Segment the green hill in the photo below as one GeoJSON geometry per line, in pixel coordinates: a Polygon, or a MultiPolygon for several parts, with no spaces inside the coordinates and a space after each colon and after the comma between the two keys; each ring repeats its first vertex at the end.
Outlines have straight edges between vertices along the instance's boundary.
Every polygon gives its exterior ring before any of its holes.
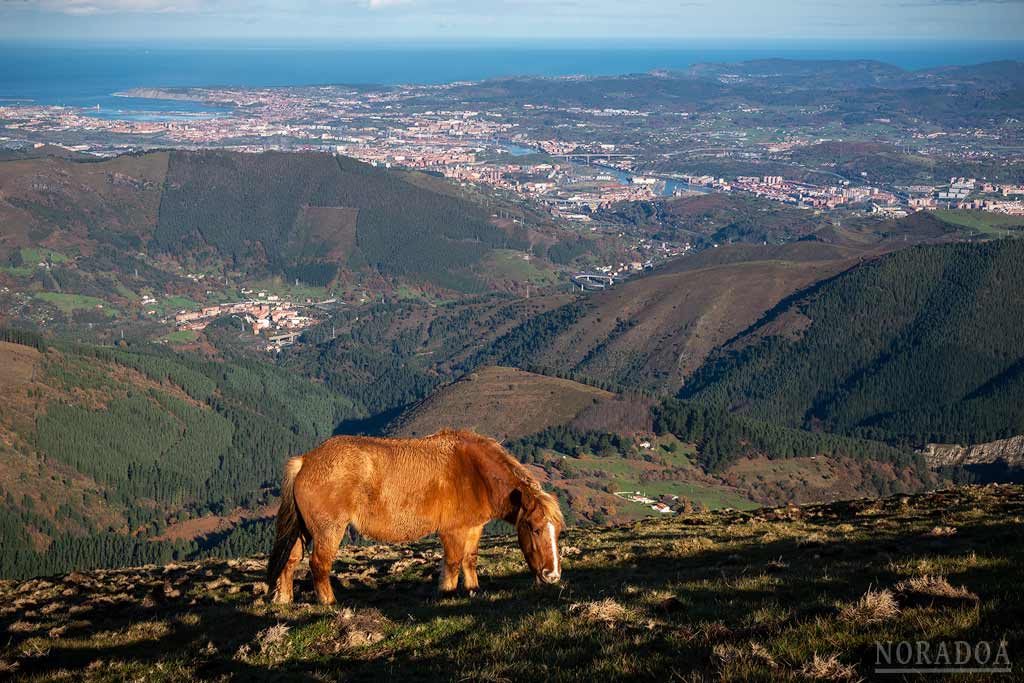
{"type": "Polygon", "coordinates": [[[527,321],[480,352],[480,362],[552,370],[565,375],[575,374],[613,385],[652,390],[675,390],[703,361],[714,348],[759,320],[763,314],[788,296],[852,266],[870,252],[866,249],[811,242],[800,242],[777,246],[731,245],[676,259],[656,270],[527,321]]]}
{"type": "Polygon", "coordinates": [[[261,260],[279,272],[319,263],[330,253],[339,259],[332,265],[351,268],[366,264],[386,274],[417,276],[454,289],[473,288],[476,282],[469,269],[494,248],[524,248],[526,244],[492,224],[485,209],[461,199],[408,182],[399,174],[347,158],[317,153],[281,153],[243,154],[221,151],[171,152],[154,240],[159,248],[180,255],[211,246],[222,256],[237,261],[261,260]]]}
{"type": "MultiPolygon", "coordinates": [[[[925,642],[933,653],[940,643],[989,643],[995,652],[1004,641],[1014,671],[1024,640],[1019,608],[1024,598],[1018,570],[1024,560],[1024,491],[1018,486],[964,487],[927,495],[810,506],[697,514],[610,527],[570,530],[562,536],[563,578],[559,587],[535,588],[512,535],[485,536],[480,552],[481,595],[434,598],[440,548],[435,539],[401,546],[342,547],[334,564],[335,590],[344,607],[314,606],[307,566],[299,565],[295,606],[266,605],[265,557],[68,574],[41,580],[0,583],[0,667],[5,679],[43,681],[337,680],[502,681],[541,679],[556,681],[637,680],[805,681],[918,680],[924,675],[877,675],[877,643],[925,642]]],[[[1013,675],[963,674],[964,680],[1002,680],[1013,675]]]]}
{"type": "Polygon", "coordinates": [[[0,277],[18,277],[21,285],[35,280],[45,289],[89,295],[145,287],[160,289],[170,281],[179,287],[183,269],[211,274],[238,272],[253,278],[271,274],[322,287],[345,273],[370,273],[448,289],[473,291],[488,288],[488,264],[497,249],[527,249],[526,227],[492,220],[490,210],[467,198],[446,180],[420,178],[420,174],[379,168],[345,157],[313,152],[251,154],[225,151],[175,151],[124,155],[110,159],[77,159],[46,156],[0,160],[0,277]],[[25,251],[43,245],[68,259],[61,267],[37,273],[25,251]],[[169,255],[176,263],[162,262],[169,255]]]}
{"type": "Polygon", "coordinates": [[[684,385],[681,396],[777,423],[912,443],[978,443],[1024,433],[1024,321],[1024,241],[1002,240],[988,243],[914,247],[846,272],[794,301],[786,301],[718,352],[684,385]]]}
{"type": "Polygon", "coordinates": [[[222,552],[236,540],[214,537],[197,540],[188,534],[174,534],[178,542],[157,540],[169,526],[213,515],[231,515],[239,507],[253,512],[270,504],[284,456],[305,451],[331,434],[341,420],[361,416],[360,409],[347,399],[268,364],[253,361],[215,362],[153,350],[136,352],[109,348],[46,344],[30,335],[4,334],[17,343],[0,341],[0,480],[5,493],[0,496],[0,576],[43,575],[76,568],[113,566],[222,552]]]}
{"type": "Polygon", "coordinates": [[[568,380],[546,376],[506,367],[485,366],[440,389],[400,416],[388,431],[397,436],[424,436],[445,428],[468,429],[500,439],[524,437],[550,427],[568,423],[584,410],[610,401],[615,397],[613,393],[568,380]]]}

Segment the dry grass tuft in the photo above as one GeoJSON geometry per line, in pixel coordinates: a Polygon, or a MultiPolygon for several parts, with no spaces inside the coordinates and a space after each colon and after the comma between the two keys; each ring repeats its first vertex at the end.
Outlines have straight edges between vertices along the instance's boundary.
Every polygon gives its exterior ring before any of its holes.
{"type": "Polygon", "coordinates": [[[798,547],[810,547],[822,545],[828,540],[823,534],[816,532],[810,532],[797,540],[798,547]]]}
{"type": "Polygon", "coordinates": [[[774,670],[778,665],[767,649],[762,644],[755,642],[750,642],[739,646],[725,643],[720,643],[713,646],[712,652],[722,666],[750,664],[757,666],[766,666],[774,670]]]}
{"type": "Polygon", "coordinates": [[[290,628],[287,624],[279,623],[257,633],[253,644],[246,644],[241,646],[235,655],[237,659],[248,659],[253,653],[254,645],[259,654],[275,659],[281,655],[284,648],[285,640],[290,628]]]}
{"type": "Polygon", "coordinates": [[[946,537],[955,535],[957,532],[957,528],[950,526],[935,526],[928,534],[935,537],[946,537]]]}
{"type": "Polygon", "coordinates": [[[10,624],[7,629],[9,633],[25,633],[37,630],[37,626],[32,622],[23,620],[19,620],[10,624]]]}
{"type": "Polygon", "coordinates": [[[882,622],[894,618],[901,612],[892,592],[887,589],[879,590],[869,589],[858,601],[848,604],[841,609],[840,614],[841,618],[860,625],[882,622]]]}
{"type": "Polygon", "coordinates": [[[814,680],[837,681],[849,681],[857,678],[857,671],[854,666],[843,664],[836,655],[821,656],[814,652],[812,660],[804,664],[800,672],[803,676],[814,680]]]}
{"type": "Polygon", "coordinates": [[[602,600],[571,605],[569,610],[587,620],[606,624],[610,626],[627,620],[629,615],[628,610],[612,598],[606,598],[602,600]]]}
{"type": "Polygon", "coordinates": [[[682,555],[694,554],[716,547],[716,541],[706,537],[689,537],[671,542],[671,550],[676,553],[682,555]]]}
{"type": "Polygon", "coordinates": [[[42,658],[48,656],[50,652],[50,646],[41,639],[33,639],[23,644],[21,650],[21,656],[28,659],[37,658],[42,658]]]}
{"type": "Polygon", "coordinates": [[[913,594],[958,600],[978,601],[978,596],[963,586],[955,587],[942,575],[923,575],[902,581],[895,586],[898,593],[913,594]]]}
{"type": "Polygon", "coordinates": [[[285,624],[279,623],[274,626],[268,628],[260,632],[257,636],[257,642],[259,643],[261,652],[265,652],[270,649],[275,647],[282,643],[291,627],[285,624]]]}
{"type": "Polygon", "coordinates": [[[390,621],[380,612],[376,609],[354,610],[350,608],[345,608],[339,613],[338,618],[339,635],[337,643],[349,648],[371,645],[385,639],[385,629],[390,625],[390,621]]]}

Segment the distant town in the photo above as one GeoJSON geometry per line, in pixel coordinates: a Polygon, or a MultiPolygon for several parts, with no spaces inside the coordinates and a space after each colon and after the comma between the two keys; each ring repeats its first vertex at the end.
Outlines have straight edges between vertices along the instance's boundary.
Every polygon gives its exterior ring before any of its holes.
{"type": "MultiPolygon", "coordinates": [[[[587,225],[597,210],[617,203],[708,192],[743,193],[814,210],[850,209],[893,217],[924,209],[949,208],[1024,215],[1024,185],[953,176],[948,182],[903,184],[874,180],[868,170],[851,177],[831,171],[827,162],[810,169],[806,163],[791,164],[801,172],[790,176],[709,173],[702,170],[702,157],[721,167],[721,159],[788,160],[811,148],[838,140],[798,126],[773,140],[750,140],[759,130],[736,130],[726,116],[667,111],[510,103],[483,109],[456,106],[473,98],[473,84],[455,83],[446,85],[363,89],[334,86],[294,88],[199,88],[180,90],[138,89],[121,95],[164,100],[169,108],[161,117],[127,112],[101,115],[86,108],[13,104],[0,107],[0,144],[40,144],[57,141],[74,151],[103,154],[158,147],[221,147],[245,151],[312,149],[344,154],[383,167],[418,169],[543,205],[553,218],[587,225]],[[212,109],[210,113],[174,112],[175,101],[198,101],[212,109]],[[810,182],[807,170],[831,181],[810,182]]],[[[900,129],[892,120],[880,118],[871,125],[890,129],[891,142],[919,155],[969,159],[1001,152],[977,150],[979,143],[997,150],[1005,137],[996,131],[968,130],[900,129]]],[[[739,108],[745,117],[763,117],[768,113],[759,108],[739,108]]],[[[1019,126],[1009,125],[1010,137],[1019,136],[1019,126]]]]}

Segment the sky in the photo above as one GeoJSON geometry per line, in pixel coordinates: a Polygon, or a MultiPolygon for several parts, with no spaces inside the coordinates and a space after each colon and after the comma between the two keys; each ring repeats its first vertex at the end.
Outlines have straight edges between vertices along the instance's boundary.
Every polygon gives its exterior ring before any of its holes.
{"type": "Polygon", "coordinates": [[[0,40],[72,41],[205,40],[430,41],[552,39],[599,39],[660,40],[690,39],[831,40],[1020,40],[1024,32],[1024,0],[821,0],[814,2],[794,0],[0,0],[0,40]]]}

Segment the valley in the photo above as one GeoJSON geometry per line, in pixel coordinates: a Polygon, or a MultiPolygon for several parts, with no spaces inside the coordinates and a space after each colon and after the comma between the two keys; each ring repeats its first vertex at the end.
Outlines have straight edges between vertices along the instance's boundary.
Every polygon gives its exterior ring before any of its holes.
{"type": "MultiPolygon", "coordinates": [[[[147,561],[212,557],[255,551],[269,542],[280,461],[338,432],[418,436],[454,425],[500,438],[561,501],[572,524],[582,526],[724,507],[736,509],[918,491],[993,474],[959,465],[930,467],[917,451],[928,441],[968,442],[1015,435],[1013,376],[1017,331],[977,319],[975,343],[995,360],[967,377],[962,363],[943,370],[949,400],[901,431],[827,418],[738,383],[772,376],[743,369],[787,345],[819,345],[818,334],[837,334],[849,344],[870,327],[855,316],[828,323],[835,301],[863,300],[873,286],[888,291],[864,311],[879,316],[891,300],[918,307],[893,313],[908,320],[961,319],[971,310],[1016,321],[998,292],[1018,285],[1016,241],[987,242],[963,226],[928,215],[841,224],[809,219],[799,231],[777,233],[782,244],[733,243],[693,250],[594,293],[573,292],[570,267],[530,254],[525,241],[578,239],[551,225],[508,222],[453,186],[328,155],[157,152],[88,163],[54,157],[9,162],[7,214],[6,253],[2,399],[3,480],[20,492],[7,498],[5,573],[19,575],[147,561]],[[382,248],[385,227],[411,233],[407,252],[382,248]],[[984,431],[977,417],[952,419],[966,409],[998,422],[1000,429],[984,431]],[[912,264],[931,291],[922,295],[903,274],[912,264]],[[972,290],[970,309],[953,309],[952,291],[972,290]],[[389,197],[414,198],[417,213],[397,212],[389,197]],[[500,260],[528,264],[531,271],[495,268],[500,260]],[[265,184],[282,174],[295,177],[291,185],[265,184]],[[45,494],[58,481],[60,495],[45,494]]],[[[788,212],[699,198],[671,200],[657,219],[616,217],[650,239],[652,226],[722,237],[721,226],[758,225],[773,231],[791,223],[788,212]]],[[[801,384],[789,396],[809,396],[826,364],[786,351],[784,377],[801,384]]],[[[856,375],[866,361],[850,349],[835,370],[856,375]]],[[[943,340],[941,322],[904,333],[943,340]]]]}
{"type": "MultiPolygon", "coordinates": [[[[985,181],[937,186],[939,170],[989,168],[979,161],[954,160],[956,145],[940,137],[901,153],[889,140],[983,123],[1003,106],[991,99],[964,120],[936,102],[911,112],[905,88],[946,81],[959,98],[977,92],[986,78],[979,72],[930,74],[818,65],[843,91],[895,104],[899,113],[889,128],[851,119],[852,102],[834,103],[861,141],[812,143],[803,133],[839,125],[836,112],[792,106],[810,96],[790,62],[764,75],[750,62],[736,85],[710,65],[686,73],[556,81],[530,78],[436,88],[351,91],[336,123],[316,123],[327,141],[344,127],[366,128],[359,143],[308,145],[278,137],[275,143],[124,148],[119,141],[95,156],[54,145],[12,147],[0,157],[0,478],[5,486],[2,575],[18,577],[151,562],[198,561],[259,553],[271,542],[282,461],[338,433],[421,437],[444,427],[471,429],[500,440],[558,500],[574,529],[702,513],[922,492],[958,483],[1017,480],[1020,463],[934,456],[933,444],[972,446],[1024,435],[1017,385],[1024,357],[1016,292],[1023,287],[1018,225],[1011,214],[929,202],[907,183],[931,183],[934,193],[966,192],[963,202],[990,202],[1018,178],[1013,162],[985,181]],[[785,118],[790,134],[747,137],[763,116],[785,118]],[[644,119],[655,137],[624,139],[644,119]],[[469,131],[491,136],[463,150],[469,131]],[[832,174],[835,191],[820,190],[821,174],[832,174]],[[686,104],[694,113],[678,118],[672,108],[686,104]]],[[[303,108],[309,90],[258,94],[250,115],[277,97],[303,108]]],[[[245,93],[208,91],[227,106],[245,93]]],[[[1016,128],[1003,121],[997,135],[1012,142],[1016,128]]],[[[195,125],[229,125],[229,117],[195,125]]]]}

